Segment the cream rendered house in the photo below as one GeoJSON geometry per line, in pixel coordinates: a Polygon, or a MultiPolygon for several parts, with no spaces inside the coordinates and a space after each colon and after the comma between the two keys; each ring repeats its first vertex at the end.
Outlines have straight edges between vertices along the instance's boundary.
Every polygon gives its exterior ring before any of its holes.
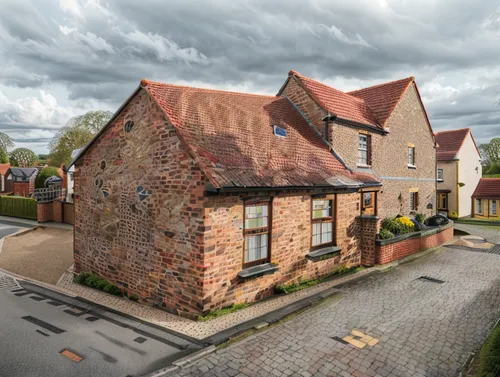
{"type": "Polygon", "coordinates": [[[471,132],[469,128],[439,132],[436,134],[437,148],[437,208],[439,213],[443,213],[452,218],[456,218],[470,216],[472,212],[472,202],[471,198],[482,176],[482,170],[480,154],[471,132]]]}

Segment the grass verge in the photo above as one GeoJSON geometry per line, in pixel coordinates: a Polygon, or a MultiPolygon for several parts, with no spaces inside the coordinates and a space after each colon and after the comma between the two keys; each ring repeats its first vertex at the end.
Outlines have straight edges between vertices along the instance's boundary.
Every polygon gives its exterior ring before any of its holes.
{"type": "Polygon", "coordinates": [[[123,293],[121,289],[117,286],[102,278],[95,274],[88,272],[82,272],[74,278],[74,282],[82,285],[97,289],[115,296],[123,297],[123,293]]]}
{"type": "Polygon", "coordinates": [[[246,303],[242,303],[240,304],[236,304],[216,310],[207,314],[206,316],[202,316],[198,317],[198,321],[203,322],[225,315],[229,314],[242,309],[246,308],[250,306],[250,304],[246,303]]]}
{"type": "Polygon", "coordinates": [[[472,376],[475,377],[497,377],[500,373],[500,324],[492,332],[483,345],[479,353],[475,358],[472,376]]]}

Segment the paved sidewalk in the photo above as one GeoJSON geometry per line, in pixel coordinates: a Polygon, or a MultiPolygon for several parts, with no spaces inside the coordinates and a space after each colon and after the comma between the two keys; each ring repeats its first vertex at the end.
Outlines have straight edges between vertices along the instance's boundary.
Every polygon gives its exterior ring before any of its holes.
{"type": "MultiPolygon", "coordinates": [[[[448,248],[401,266],[389,272],[359,281],[345,288],[343,297],[339,300],[329,300],[285,322],[253,335],[242,341],[220,350],[190,367],[170,374],[168,376],[208,376],[212,377],[237,376],[288,376],[423,377],[455,377],[470,353],[480,347],[492,326],[500,316],[500,255],[452,249],[448,248]],[[355,329],[379,341],[374,346],[366,345],[361,349],[332,338],[337,337],[343,339],[355,329]],[[445,283],[418,279],[423,276],[439,279],[445,283]]],[[[368,338],[357,345],[368,343],[368,338]]]]}

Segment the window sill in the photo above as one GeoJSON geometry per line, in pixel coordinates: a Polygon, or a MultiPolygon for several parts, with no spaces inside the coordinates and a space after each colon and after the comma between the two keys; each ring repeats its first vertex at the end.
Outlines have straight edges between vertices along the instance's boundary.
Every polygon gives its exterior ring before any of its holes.
{"type": "Polygon", "coordinates": [[[445,180],[441,179],[437,179],[437,182],[441,183],[442,182],[445,180]]]}
{"type": "Polygon", "coordinates": [[[278,271],[278,266],[273,263],[266,263],[264,264],[255,266],[247,268],[242,270],[238,273],[238,277],[244,280],[247,280],[255,278],[274,273],[278,271]]]}
{"type": "Polygon", "coordinates": [[[341,248],[336,246],[328,246],[310,252],[306,257],[313,262],[316,262],[328,259],[333,258],[340,255],[341,248]]]}
{"type": "Polygon", "coordinates": [[[414,165],[410,164],[406,165],[408,166],[408,169],[416,169],[418,168],[414,165]]]}
{"type": "Polygon", "coordinates": [[[361,168],[370,169],[372,166],[371,165],[361,164],[357,164],[357,168],[361,168]]]}

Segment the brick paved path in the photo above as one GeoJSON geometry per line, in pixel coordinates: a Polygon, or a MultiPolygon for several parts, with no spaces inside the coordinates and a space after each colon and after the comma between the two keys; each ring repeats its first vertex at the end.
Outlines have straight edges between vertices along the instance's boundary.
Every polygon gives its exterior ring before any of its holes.
{"type": "Polygon", "coordinates": [[[289,320],[218,351],[189,368],[178,371],[175,376],[352,376],[360,377],[381,376],[455,377],[470,352],[480,346],[500,314],[500,255],[451,249],[443,249],[438,252],[399,267],[391,271],[355,283],[345,288],[341,298],[329,300],[289,320]],[[335,336],[342,338],[349,334],[353,328],[380,340],[375,346],[367,346],[362,349],[330,339],[335,336]],[[424,276],[445,280],[443,284],[415,279],[424,276]]]}
{"type": "Polygon", "coordinates": [[[488,225],[481,225],[463,224],[455,223],[454,225],[456,229],[464,231],[468,233],[482,237],[493,243],[500,243],[500,226],[488,225]]]}

